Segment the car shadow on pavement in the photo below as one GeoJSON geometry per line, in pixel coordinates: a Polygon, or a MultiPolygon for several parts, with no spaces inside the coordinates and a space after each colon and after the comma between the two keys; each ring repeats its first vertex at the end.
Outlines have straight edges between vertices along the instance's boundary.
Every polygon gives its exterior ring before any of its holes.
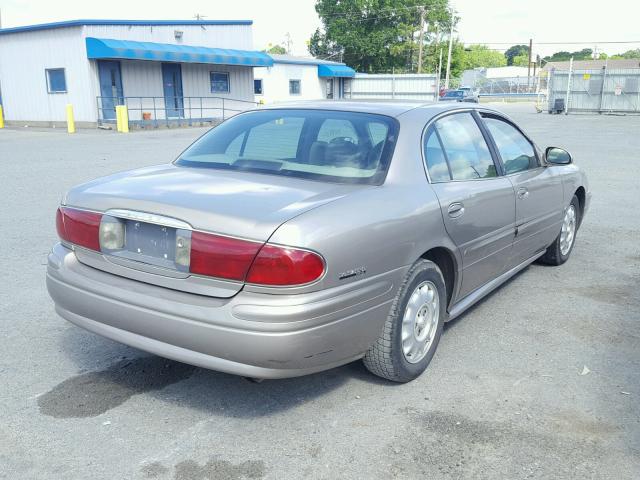
{"type": "Polygon", "coordinates": [[[242,377],[204,369],[152,355],[98,336],[71,325],[62,334],[62,345],[66,354],[78,367],[80,373],[66,379],[38,398],[41,413],[57,418],[78,418],[98,416],[126,402],[136,395],[152,395],[156,398],[190,408],[207,411],[212,414],[236,417],[255,417],[266,416],[290,409],[323,396],[354,380],[389,386],[390,382],[375,377],[358,361],[327,371],[301,377],[276,380],[266,380],[260,383],[252,382],[242,377]]]}

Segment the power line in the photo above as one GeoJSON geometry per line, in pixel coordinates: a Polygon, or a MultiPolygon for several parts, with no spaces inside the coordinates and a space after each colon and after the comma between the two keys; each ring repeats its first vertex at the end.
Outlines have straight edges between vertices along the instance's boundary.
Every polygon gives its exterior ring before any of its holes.
{"type": "MultiPolygon", "coordinates": [[[[590,41],[578,42],[574,41],[562,42],[534,42],[538,45],[583,45],[606,44],[640,44],[640,40],[631,41],[590,41]]],[[[485,42],[465,41],[462,43],[469,44],[494,45],[525,45],[521,41],[515,42],[485,42]]]]}

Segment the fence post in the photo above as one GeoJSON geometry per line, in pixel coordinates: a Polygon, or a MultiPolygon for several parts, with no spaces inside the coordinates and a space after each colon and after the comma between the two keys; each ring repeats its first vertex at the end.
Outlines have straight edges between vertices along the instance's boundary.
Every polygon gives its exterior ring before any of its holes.
{"type": "Polygon", "coordinates": [[[3,109],[2,105],[0,105],[0,129],[4,128],[4,122],[3,109]]]}
{"type": "Polygon", "coordinates": [[[602,82],[600,94],[600,102],[598,112],[600,114],[602,113],[604,102],[605,87],[606,75],[606,62],[605,64],[602,68],[602,82]]]}
{"type": "Polygon", "coordinates": [[[567,84],[567,88],[565,104],[565,115],[568,115],[570,96],[571,82],[572,78],[573,66],[573,57],[570,58],[567,84]]]}
{"type": "Polygon", "coordinates": [[[75,124],[72,104],[67,104],[66,107],[67,129],[68,133],[75,133],[75,124]]]}

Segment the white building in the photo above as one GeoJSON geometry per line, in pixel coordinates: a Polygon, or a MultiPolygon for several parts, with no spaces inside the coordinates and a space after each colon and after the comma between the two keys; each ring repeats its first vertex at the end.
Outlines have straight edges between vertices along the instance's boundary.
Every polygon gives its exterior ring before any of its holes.
{"type": "Polygon", "coordinates": [[[461,86],[473,86],[485,80],[492,80],[504,78],[527,78],[528,71],[527,67],[517,66],[505,66],[503,67],[489,67],[491,68],[480,67],[463,71],[461,81],[461,86]]]}
{"type": "Polygon", "coordinates": [[[253,106],[254,94],[254,67],[273,66],[273,60],[266,54],[252,50],[252,22],[248,20],[236,21],[156,21],[78,20],[4,29],[0,30],[0,99],[7,122],[49,125],[65,122],[65,106],[72,103],[76,121],[81,126],[114,121],[116,104],[127,104],[131,121],[161,122],[219,118],[253,106]]]}
{"type": "Polygon", "coordinates": [[[351,80],[355,75],[355,71],[343,63],[323,60],[307,57],[299,57],[288,55],[280,55],[272,54],[273,66],[256,68],[254,73],[255,79],[255,100],[264,103],[273,103],[287,101],[320,99],[327,98],[332,99],[349,98],[351,90],[351,80]]]}

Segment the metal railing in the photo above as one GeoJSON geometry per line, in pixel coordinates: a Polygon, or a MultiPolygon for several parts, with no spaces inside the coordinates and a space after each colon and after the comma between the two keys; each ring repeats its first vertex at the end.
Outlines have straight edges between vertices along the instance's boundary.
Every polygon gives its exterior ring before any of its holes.
{"type": "Polygon", "coordinates": [[[98,124],[116,124],[115,106],[120,105],[126,105],[128,110],[129,123],[144,128],[156,128],[161,125],[172,126],[189,126],[216,123],[221,121],[240,112],[256,107],[259,103],[253,101],[221,97],[175,97],[133,96],[113,97],[97,96],[96,101],[98,116],[98,124]]]}

